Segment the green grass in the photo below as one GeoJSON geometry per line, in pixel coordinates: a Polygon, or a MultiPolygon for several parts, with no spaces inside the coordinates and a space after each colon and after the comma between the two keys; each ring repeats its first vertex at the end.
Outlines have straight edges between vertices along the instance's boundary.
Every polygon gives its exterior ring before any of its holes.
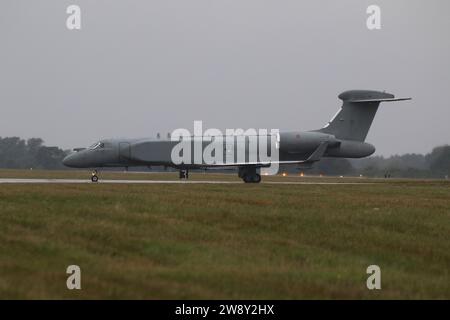
{"type": "MultiPolygon", "coordinates": [[[[365,185],[272,185],[268,184],[180,185],[118,185],[102,184],[0,185],[0,298],[47,298],[230,299],[288,299],[319,298],[368,299],[429,298],[450,299],[450,184],[443,181],[395,181],[365,185]],[[382,290],[369,291],[366,287],[366,267],[372,264],[380,265],[382,274],[382,290]],[[66,266],[78,264],[82,271],[82,290],[66,290],[66,266]]],[[[34,172],[35,177],[86,177],[86,172],[72,171],[68,174],[58,173],[34,172]]],[[[133,176],[140,179],[152,177],[176,179],[175,175],[108,174],[112,178],[133,176]]],[[[30,172],[2,171],[0,177],[30,177],[30,172]]],[[[237,180],[234,176],[195,174],[193,179],[214,178],[237,180]]],[[[287,177],[274,177],[275,180],[286,181],[287,177]]]]}

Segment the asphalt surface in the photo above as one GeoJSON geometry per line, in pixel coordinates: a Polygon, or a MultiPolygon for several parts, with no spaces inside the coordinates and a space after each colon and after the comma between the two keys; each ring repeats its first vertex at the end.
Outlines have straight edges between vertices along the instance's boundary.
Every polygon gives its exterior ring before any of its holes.
{"type": "MultiPolygon", "coordinates": [[[[244,184],[240,181],[217,181],[208,180],[204,181],[182,180],[100,180],[96,184],[244,184]]],[[[89,180],[85,179],[25,179],[7,178],[5,179],[0,179],[0,184],[95,184],[89,180]]],[[[261,184],[276,184],[299,185],[364,185],[371,184],[373,183],[359,182],[314,182],[276,181],[262,181],[261,184]]]]}

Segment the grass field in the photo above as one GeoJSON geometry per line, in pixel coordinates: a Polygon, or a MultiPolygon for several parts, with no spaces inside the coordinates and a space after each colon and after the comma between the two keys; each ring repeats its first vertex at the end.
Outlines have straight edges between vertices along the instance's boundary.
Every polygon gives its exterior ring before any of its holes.
{"type": "MultiPolygon", "coordinates": [[[[224,299],[290,299],[319,298],[368,299],[429,298],[450,299],[450,183],[443,181],[386,180],[282,177],[271,177],[265,180],[290,181],[357,181],[373,183],[357,185],[334,185],[158,184],[154,185],[120,184],[26,184],[0,185],[0,298],[53,298],[224,299]],[[80,265],[82,273],[82,290],[66,290],[66,267],[72,264],[80,265]],[[373,264],[379,265],[382,273],[382,289],[370,291],[366,288],[366,267],[373,264]]],[[[89,178],[89,172],[80,171],[57,172],[0,170],[0,178],[89,178]]],[[[102,179],[176,179],[176,174],[103,173],[102,179]]],[[[193,179],[239,180],[233,175],[192,174],[193,179]]]]}

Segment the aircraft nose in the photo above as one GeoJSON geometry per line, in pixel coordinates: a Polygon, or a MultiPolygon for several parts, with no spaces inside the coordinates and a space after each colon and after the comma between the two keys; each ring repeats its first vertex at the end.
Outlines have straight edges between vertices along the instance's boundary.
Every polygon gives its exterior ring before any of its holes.
{"type": "Polygon", "coordinates": [[[77,153],[73,153],[66,156],[62,161],[63,164],[68,167],[76,167],[79,165],[77,157],[77,153]]]}

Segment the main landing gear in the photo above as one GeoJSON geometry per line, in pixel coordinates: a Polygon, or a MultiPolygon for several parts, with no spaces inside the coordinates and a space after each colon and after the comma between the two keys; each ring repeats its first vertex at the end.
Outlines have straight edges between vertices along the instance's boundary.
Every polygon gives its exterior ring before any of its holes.
{"type": "Polygon", "coordinates": [[[95,168],[95,171],[94,169],[91,175],[91,181],[95,183],[98,182],[98,172],[95,168]]]}
{"type": "Polygon", "coordinates": [[[181,179],[188,180],[189,176],[189,172],[188,169],[180,169],[179,172],[179,177],[180,181],[181,179]]]}
{"type": "Polygon", "coordinates": [[[240,167],[239,170],[238,174],[240,178],[242,178],[245,183],[258,183],[261,181],[261,177],[259,173],[257,173],[257,171],[256,167],[252,166],[248,167],[240,167]]]}
{"type": "Polygon", "coordinates": [[[261,178],[260,174],[257,174],[253,175],[246,175],[242,178],[245,183],[260,183],[261,179],[261,178]]]}

